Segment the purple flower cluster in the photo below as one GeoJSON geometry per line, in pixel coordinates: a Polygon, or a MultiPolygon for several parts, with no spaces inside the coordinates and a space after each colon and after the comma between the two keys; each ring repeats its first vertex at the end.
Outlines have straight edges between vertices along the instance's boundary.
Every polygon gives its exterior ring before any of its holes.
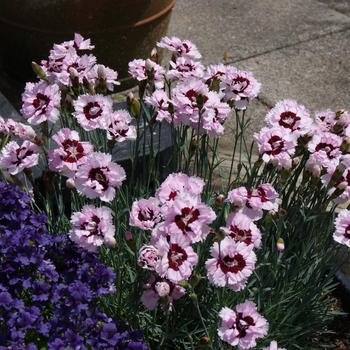
{"type": "Polygon", "coordinates": [[[120,321],[113,320],[96,308],[97,298],[102,295],[113,293],[115,273],[100,262],[96,255],[79,247],[65,235],[49,235],[46,230],[46,218],[43,214],[37,215],[29,206],[30,197],[17,187],[0,182],[0,331],[0,349],[35,349],[44,347],[50,349],[148,349],[142,340],[143,336],[140,330],[129,331],[120,321]]]}

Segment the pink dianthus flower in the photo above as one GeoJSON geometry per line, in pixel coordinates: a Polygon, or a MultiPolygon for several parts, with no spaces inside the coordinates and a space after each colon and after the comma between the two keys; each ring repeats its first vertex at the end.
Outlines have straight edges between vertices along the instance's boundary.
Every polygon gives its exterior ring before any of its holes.
{"type": "Polygon", "coordinates": [[[296,137],[304,135],[310,131],[313,121],[308,110],[302,105],[298,104],[295,100],[289,99],[284,99],[286,100],[279,101],[267,114],[265,118],[266,123],[270,127],[281,127],[289,130],[296,135],[296,137]]]}
{"type": "Polygon", "coordinates": [[[58,120],[59,116],[59,109],[61,101],[61,93],[59,88],[57,84],[50,85],[43,81],[39,82],[39,83],[32,85],[30,89],[26,89],[22,96],[23,105],[22,106],[21,112],[26,120],[27,119],[30,124],[37,125],[45,121],[49,121],[54,123],[58,120]]]}
{"type": "Polygon", "coordinates": [[[170,235],[169,241],[164,237],[160,237],[156,245],[157,246],[160,258],[155,267],[155,271],[162,277],[167,279],[174,283],[188,279],[192,273],[193,267],[198,263],[198,257],[191,246],[189,241],[184,236],[178,235],[170,235]]]}
{"type": "Polygon", "coordinates": [[[166,310],[170,311],[172,310],[173,300],[179,299],[186,294],[186,290],[182,287],[168,280],[161,278],[157,276],[151,275],[148,281],[144,286],[145,289],[148,289],[141,295],[141,301],[147,308],[151,310],[155,309],[158,303],[161,303],[166,310]]]}
{"type": "Polygon", "coordinates": [[[248,246],[253,246],[256,248],[260,248],[261,240],[261,233],[258,228],[250,218],[244,214],[236,212],[231,212],[228,218],[226,223],[226,227],[222,227],[220,228],[225,234],[233,239],[237,242],[244,242],[248,246]]]}
{"type": "Polygon", "coordinates": [[[260,132],[253,135],[254,140],[258,143],[258,150],[261,155],[262,153],[262,160],[266,163],[270,163],[279,169],[283,168],[287,169],[291,168],[292,164],[292,157],[295,152],[295,148],[297,144],[296,137],[289,130],[278,126],[273,127],[263,127],[260,132]]]}
{"type": "Polygon", "coordinates": [[[132,119],[129,113],[125,110],[119,110],[114,112],[100,119],[100,128],[106,130],[107,134],[107,140],[114,140],[118,142],[123,142],[127,140],[135,140],[137,136],[136,129],[134,125],[130,125],[132,119]]]}
{"type": "Polygon", "coordinates": [[[335,228],[333,235],[334,240],[339,243],[347,246],[350,247],[350,211],[346,209],[342,209],[339,213],[334,222],[335,228]]]}
{"type": "Polygon", "coordinates": [[[256,346],[256,338],[263,338],[267,333],[269,325],[266,319],[257,312],[256,305],[252,302],[247,300],[243,303],[236,305],[236,312],[227,307],[222,308],[219,315],[222,320],[222,326],[218,328],[218,334],[221,339],[233,346],[237,346],[239,350],[247,350],[256,346]]]}
{"type": "Polygon", "coordinates": [[[86,94],[84,95],[80,95],[74,104],[75,111],[72,113],[78,121],[83,128],[87,131],[96,129],[100,127],[100,122],[103,117],[107,116],[112,113],[112,107],[113,101],[109,98],[100,94],[90,95],[86,94]]]}
{"type": "Polygon", "coordinates": [[[58,148],[50,150],[48,153],[49,164],[49,168],[54,171],[56,171],[68,177],[73,178],[75,172],[79,166],[85,163],[87,159],[87,155],[93,150],[93,145],[88,142],[79,141],[81,140],[77,131],[71,130],[68,128],[63,128],[56,134],[51,137],[59,146],[58,148]]]}
{"type": "Polygon", "coordinates": [[[11,141],[5,145],[0,154],[0,167],[4,171],[10,173],[11,175],[15,175],[27,168],[30,168],[38,164],[39,157],[40,147],[36,145],[29,141],[25,140],[20,147],[15,141],[11,141]]]}
{"type": "Polygon", "coordinates": [[[175,57],[180,57],[178,56],[187,57],[193,59],[197,59],[201,58],[201,55],[197,48],[195,44],[188,40],[182,40],[179,38],[174,36],[170,38],[168,37],[163,37],[157,45],[158,47],[165,48],[174,53],[175,57]]]}
{"type": "Polygon", "coordinates": [[[105,243],[105,237],[114,237],[115,232],[115,228],[113,224],[112,211],[106,207],[100,207],[98,208],[92,205],[85,205],[80,212],[77,212],[72,215],[70,220],[73,226],[69,233],[70,238],[76,243],[89,251],[96,251],[98,247],[105,243]]]}
{"type": "Polygon", "coordinates": [[[160,213],[159,203],[158,199],[152,197],[147,199],[142,199],[135,201],[132,205],[129,222],[130,225],[146,230],[150,230],[161,220],[160,213]]]}
{"type": "Polygon", "coordinates": [[[233,100],[236,109],[247,109],[249,99],[252,99],[256,97],[260,91],[261,85],[254,77],[252,72],[244,71],[240,71],[232,67],[231,69],[227,69],[226,74],[222,76],[221,82],[220,86],[225,94],[225,101],[233,100]]]}
{"type": "Polygon", "coordinates": [[[214,243],[210,250],[211,254],[213,258],[208,259],[205,264],[209,281],[214,285],[220,287],[228,287],[234,291],[239,291],[244,289],[248,278],[253,272],[255,268],[256,258],[254,251],[243,242],[235,242],[235,240],[230,237],[225,237],[222,241],[214,243]]]}
{"type": "Polygon", "coordinates": [[[119,188],[126,177],[125,171],[119,164],[112,162],[110,154],[105,154],[101,152],[94,152],[89,154],[86,162],[77,169],[75,182],[78,192],[85,195],[89,199],[99,198],[100,200],[109,202],[113,200],[115,196],[115,187],[119,188]]]}

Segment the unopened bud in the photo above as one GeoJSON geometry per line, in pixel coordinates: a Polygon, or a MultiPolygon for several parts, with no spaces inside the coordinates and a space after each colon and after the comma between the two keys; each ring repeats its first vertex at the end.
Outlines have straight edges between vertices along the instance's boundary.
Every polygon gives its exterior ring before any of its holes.
{"type": "Polygon", "coordinates": [[[130,231],[127,231],[126,230],[125,235],[126,242],[129,248],[134,252],[136,251],[136,243],[132,234],[130,231]]]}
{"type": "Polygon", "coordinates": [[[336,113],[335,119],[338,120],[345,111],[344,109],[340,109],[342,110],[338,110],[336,113]]]}
{"type": "Polygon", "coordinates": [[[97,93],[106,94],[107,90],[106,74],[106,70],[104,65],[98,65],[97,73],[98,75],[98,80],[96,88],[97,93]]]}
{"type": "Polygon", "coordinates": [[[214,207],[215,209],[219,209],[221,208],[223,204],[225,199],[224,195],[220,194],[216,196],[214,202],[214,207]]]}
{"type": "Polygon", "coordinates": [[[290,174],[290,169],[288,169],[282,168],[281,170],[281,174],[280,181],[281,185],[284,185],[288,179],[290,174]]]}
{"type": "Polygon", "coordinates": [[[216,232],[216,237],[219,242],[223,240],[224,238],[225,240],[226,235],[225,231],[221,229],[220,230],[216,232]]]}
{"type": "Polygon", "coordinates": [[[44,71],[37,63],[33,61],[31,64],[33,70],[36,75],[43,80],[47,82],[48,82],[48,79],[45,72],[44,71]]]}
{"type": "Polygon", "coordinates": [[[94,88],[93,87],[85,76],[83,78],[83,84],[86,89],[86,91],[87,89],[89,93],[94,94],[95,92],[94,88]]]}
{"type": "Polygon", "coordinates": [[[198,298],[196,294],[195,293],[191,293],[190,295],[189,293],[189,296],[192,300],[194,303],[195,304],[199,303],[198,302],[198,298]]]}
{"type": "Polygon", "coordinates": [[[279,208],[278,214],[280,218],[284,218],[287,214],[287,211],[285,209],[281,208],[280,210],[279,208]]]}
{"type": "Polygon", "coordinates": [[[273,217],[277,216],[276,215],[276,212],[272,210],[270,210],[267,214],[265,219],[268,224],[272,223],[273,219],[273,217]]]}
{"type": "Polygon", "coordinates": [[[133,99],[132,103],[131,104],[131,114],[137,119],[138,119],[140,115],[141,107],[140,103],[137,99],[133,99]]]}
{"type": "Polygon", "coordinates": [[[74,179],[70,178],[66,180],[66,187],[69,189],[74,189],[76,188],[75,181],[74,179]]]}
{"type": "Polygon", "coordinates": [[[159,60],[159,57],[158,53],[157,48],[153,48],[151,52],[151,54],[150,59],[154,62],[158,64],[159,60]]]}
{"type": "Polygon", "coordinates": [[[180,281],[177,283],[177,284],[182,287],[187,288],[190,286],[188,282],[184,280],[180,281]]]}
{"type": "Polygon", "coordinates": [[[72,82],[72,87],[75,94],[78,95],[79,93],[80,87],[79,80],[79,76],[78,72],[74,67],[70,67],[69,69],[71,84],[72,82]]]}
{"type": "Polygon", "coordinates": [[[205,92],[199,92],[196,96],[196,100],[197,106],[199,110],[203,110],[202,109],[205,103],[208,99],[208,98],[205,94],[205,92]]]}
{"type": "Polygon", "coordinates": [[[203,337],[198,341],[197,346],[200,349],[207,347],[209,344],[210,346],[211,341],[209,337],[205,336],[203,337]]]}
{"type": "Polygon", "coordinates": [[[118,245],[114,237],[115,236],[107,235],[104,238],[104,242],[106,246],[110,249],[117,249],[118,247],[118,245]]]}
{"type": "Polygon", "coordinates": [[[198,274],[194,274],[190,277],[189,281],[189,285],[190,284],[192,288],[194,288],[198,285],[202,278],[202,276],[198,274]]]}
{"type": "Polygon", "coordinates": [[[262,158],[259,158],[254,164],[254,168],[259,169],[264,162],[262,158]]]}
{"type": "Polygon", "coordinates": [[[284,250],[285,248],[284,240],[281,238],[279,238],[276,245],[278,251],[280,251],[280,252],[284,250]]]}
{"type": "Polygon", "coordinates": [[[131,91],[127,93],[126,98],[126,103],[127,109],[129,112],[130,113],[131,113],[131,109],[132,101],[134,100],[134,96],[132,92],[131,91]]]}

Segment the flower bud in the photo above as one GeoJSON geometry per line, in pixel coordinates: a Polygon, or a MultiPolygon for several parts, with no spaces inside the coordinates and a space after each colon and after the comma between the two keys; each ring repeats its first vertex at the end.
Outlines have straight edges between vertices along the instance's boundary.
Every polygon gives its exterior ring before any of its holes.
{"type": "Polygon", "coordinates": [[[45,72],[44,71],[37,63],[33,61],[31,64],[33,70],[36,75],[43,80],[47,82],[48,82],[48,79],[45,72]]]}
{"type": "Polygon", "coordinates": [[[189,281],[189,285],[190,284],[192,288],[194,288],[198,285],[202,278],[202,276],[198,274],[194,274],[190,277],[189,281]]]}
{"type": "Polygon", "coordinates": [[[278,214],[280,218],[284,218],[287,214],[287,211],[285,209],[281,208],[280,210],[279,208],[278,214]]]}
{"type": "Polygon", "coordinates": [[[131,113],[131,109],[132,101],[134,100],[134,96],[132,92],[130,91],[129,91],[126,96],[126,103],[127,109],[129,112],[130,113],[131,113]]]}
{"type": "Polygon", "coordinates": [[[219,209],[221,208],[223,204],[225,199],[224,195],[220,194],[216,196],[214,202],[214,209],[219,209]]]}
{"type": "Polygon", "coordinates": [[[342,116],[340,115],[344,114],[345,110],[343,109],[339,110],[336,112],[336,114],[335,119],[337,120],[342,116]]]}
{"type": "Polygon", "coordinates": [[[205,103],[208,99],[208,98],[205,93],[204,91],[199,91],[197,95],[196,96],[196,100],[197,106],[199,110],[202,110],[205,103]]]}
{"type": "Polygon", "coordinates": [[[259,158],[254,164],[254,168],[259,169],[260,167],[264,162],[262,159],[263,158],[259,158]]]}
{"type": "Polygon", "coordinates": [[[75,184],[75,180],[71,178],[70,178],[66,180],[66,187],[69,189],[74,189],[76,188],[75,184]]]}
{"type": "Polygon", "coordinates": [[[186,288],[189,287],[189,283],[187,281],[183,280],[177,283],[177,284],[182,287],[186,288]]]}
{"type": "Polygon", "coordinates": [[[276,216],[276,212],[272,210],[270,210],[267,214],[265,219],[268,224],[272,223],[274,215],[275,216],[276,216]]]}
{"type": "Polygon", "coordinates": [[[199,340],[197,344],[197,348],[202,349],[200,348],[204,348],[210,345],[211,341],[209,337],[205,336],[203,337],[199,340]]]}
{"type": "Polygon", "coordinates": [[[162,297],[168,296],[170,292],[170,287],[168,283],[166,282],[157,282],[155,285],[155,289],[159,296],[162,297]]]}
{"type": "Polygon", "coordinates": [[[83,80],[83,84],[86,89],[90,94],[94,94],[95,92],[94,88],[92,86],[86,77],[84,75],[83,80]]]}
{"type": "Polygon", "coordinates": [[[106,94],[107,90],[106,73],[106,71],[105,66],[100,64],[101,65],[98,65],[97,73],[98,75],[98,80],[96,88],[97,93],[106,94]]]}
{"type": "Polygon", "coordinates": [[[220,230],[216,232],[216,237],[219,242],[223,240],[226,236],[225,230],[224,232],[221,228],[220,230]]]}
{"type": "Polygon", "coordinates": [[[126,242],[129,248],[134,252],[136,251],[136,243],[132,234],[130,231],[127,231],[126,230],[125,235],[126,242]]]}
{"type": "Polygon", "coordinates": [[[278,251],[282,252],[285,248],[284,240],[281,238],[279,238],[276,245],[278,251]]]}
{"type": "Polygon", "coordinates": [[[113,249],[114,250],[118,248],[118,245],[114,237],[115,236],[107,235],[104,238],[104,242],[106,246],[110,249],[113,249]]]}
{"type": "Polygon", "coordinates": [[[78,72],[74,67],[70,67],[69,70],[70,78],[72,85],[73,90],[76,95],[80,94],[79,93],[80,87],[79,80],[79,76],[78,72]]]}
{"type": "Polygon", "coordinates": [[[150,59],[154,62],[158,64],[159,60],[159,57],[158,53],[157,48],[153,48],[151,52],[151,54],[150,59]]]}

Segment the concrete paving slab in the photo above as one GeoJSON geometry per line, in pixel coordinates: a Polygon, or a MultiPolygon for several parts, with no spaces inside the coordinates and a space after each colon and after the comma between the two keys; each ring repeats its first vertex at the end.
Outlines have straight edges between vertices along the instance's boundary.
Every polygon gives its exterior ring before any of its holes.
{"type": "Polygon", "coordinates": [[[262,83],[262,88],[259,96],[260,100],[271,106],[281,99],[291,98],[306,106],[311,112],[328,108],[334,111],[341,109],[350,110],[350,29],[341,33],[336,33],[312,40],[236,63],[237,68],[253,71],[256,79],[262,83]]]}
{"type": "Polygon", "coordinates": [[[339,12],[344,14],[348,16],[350,16],[350,4],[349,0],[318,0],[321,2],[325,4],[331,9],[339,12]]]}
{"type": "Polygon", "coordinates": [[[331,33],[342,31],[350,27],[350,18],[330,8],[327,4],[314,0],[266,0],[262,1],[250,0],[177,0],[174,7],[168,31],[168,37],[172,35],[191,40],[195,43],[202,54],[204,64],[223,62],[229,63],[300,43],[331,33]]]}

